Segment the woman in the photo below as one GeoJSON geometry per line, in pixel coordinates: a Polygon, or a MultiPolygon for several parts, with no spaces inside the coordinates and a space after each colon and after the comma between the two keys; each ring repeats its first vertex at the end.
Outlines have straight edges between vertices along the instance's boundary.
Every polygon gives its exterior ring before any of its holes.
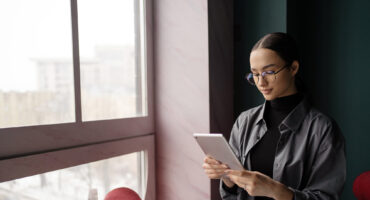
{"type": "Polygon", "coordinates": [[[226,165],[208,156],[204,160],[203,168],[210,179],[221,179],[220,192],[223,199],[228,200],[266,199],[287,200],[318,200],[337,200],[343,188],[346,175],[346,165],[344,145],[344,139],[339,129],[334,121],[311,106],[304,95],[297,89],[296,77],[299,67],[297,48],[293,39],[285,33],[272,33],[261,38],[254,46],[250,54],[251,73],[246,77],[250,83],[256,86],[266,100],[264,104],[241,113],[233,126],[229,143],[234,152],[246,169],[242,171],[228,169],[226,165]]]}

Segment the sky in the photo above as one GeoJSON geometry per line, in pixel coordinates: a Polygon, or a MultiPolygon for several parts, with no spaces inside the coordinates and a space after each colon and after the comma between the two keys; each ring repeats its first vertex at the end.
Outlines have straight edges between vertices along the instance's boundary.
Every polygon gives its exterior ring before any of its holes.
{"type": "MultiPolygon", "coordinates": [[[[36,80],[37,76],[33,60],[31,59],[40,58],[57,58],[72,59],[72,38],[70,10],[70,0],[14,0],[10,1],[0,0],[0,91],[31,91],[36,89],[36,80]]],[[[133,0],[77,0],[78,2],[80,53],[80,57],[87,58],[93,57],[93,50],[95,45],[115,45],[134,44],[134,25],[133,0]]]]}

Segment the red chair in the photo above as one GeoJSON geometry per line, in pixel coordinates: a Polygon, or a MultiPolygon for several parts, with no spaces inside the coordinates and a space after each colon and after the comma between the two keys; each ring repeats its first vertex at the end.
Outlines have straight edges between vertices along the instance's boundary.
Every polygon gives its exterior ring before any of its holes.
{"type": "Polygon", "coordinates": [[[355,180],[353,184],[353,190],[354,194],[358,200],[370,200],[370,170],[359,175],[355,180]]]}
{"type": "Polygon", "coordinates": [[[120,188],[118,188],[114,189],[107,194],[104,199],[105,200],[141,200],[140,196],[134,191],[128,188],[122,187],[120,188]]]}

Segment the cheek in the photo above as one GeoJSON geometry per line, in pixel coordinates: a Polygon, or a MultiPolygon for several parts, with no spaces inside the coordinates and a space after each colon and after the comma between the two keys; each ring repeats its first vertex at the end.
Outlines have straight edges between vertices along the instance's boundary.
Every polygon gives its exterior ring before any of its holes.
{"type": "Polygon", "coordinates": [[[280,78],[275,80],[274,89],[276,91],[283,91],[290,87],[290,86],[292,82],[290,78],[291,77],[285,76],[284,77],[280,77],[280,78]]]}

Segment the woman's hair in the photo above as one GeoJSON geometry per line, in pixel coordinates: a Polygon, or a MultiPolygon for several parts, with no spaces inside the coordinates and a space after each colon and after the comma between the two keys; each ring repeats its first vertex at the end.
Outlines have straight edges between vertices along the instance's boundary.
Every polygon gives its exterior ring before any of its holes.
{"type": "MultiPolygon", "coordinates": [[[[286,63],[286,64],[290,65],[294,62],[292,61],[298,61],[299,63],[299,50],[294,39],[289,35],[286,33],[278,32],[274,32],[276,33],[271,33],[266,35],[259,40],[253,47],[251,51],[251,52],[260,48],[264,48],[272,50],[278,54],[286,63]]],[[[303,92],[307,91],[302,80],[299,76],[296,76],[295,83],[298,91],[303,92]]]]}
{"type": "Polygon", "coordinates": [[[285,33],[279,32],[274,32],[276,33],[271,33],[266,35],[263,37],[253,46],[252,51],[256,50],[260,48],[264,48],[272,50],[276,52],[287,64],[291,64],[295,60],[299,61],[299,54],[298,49],[296,43],[292,37],[285,33]]]}

